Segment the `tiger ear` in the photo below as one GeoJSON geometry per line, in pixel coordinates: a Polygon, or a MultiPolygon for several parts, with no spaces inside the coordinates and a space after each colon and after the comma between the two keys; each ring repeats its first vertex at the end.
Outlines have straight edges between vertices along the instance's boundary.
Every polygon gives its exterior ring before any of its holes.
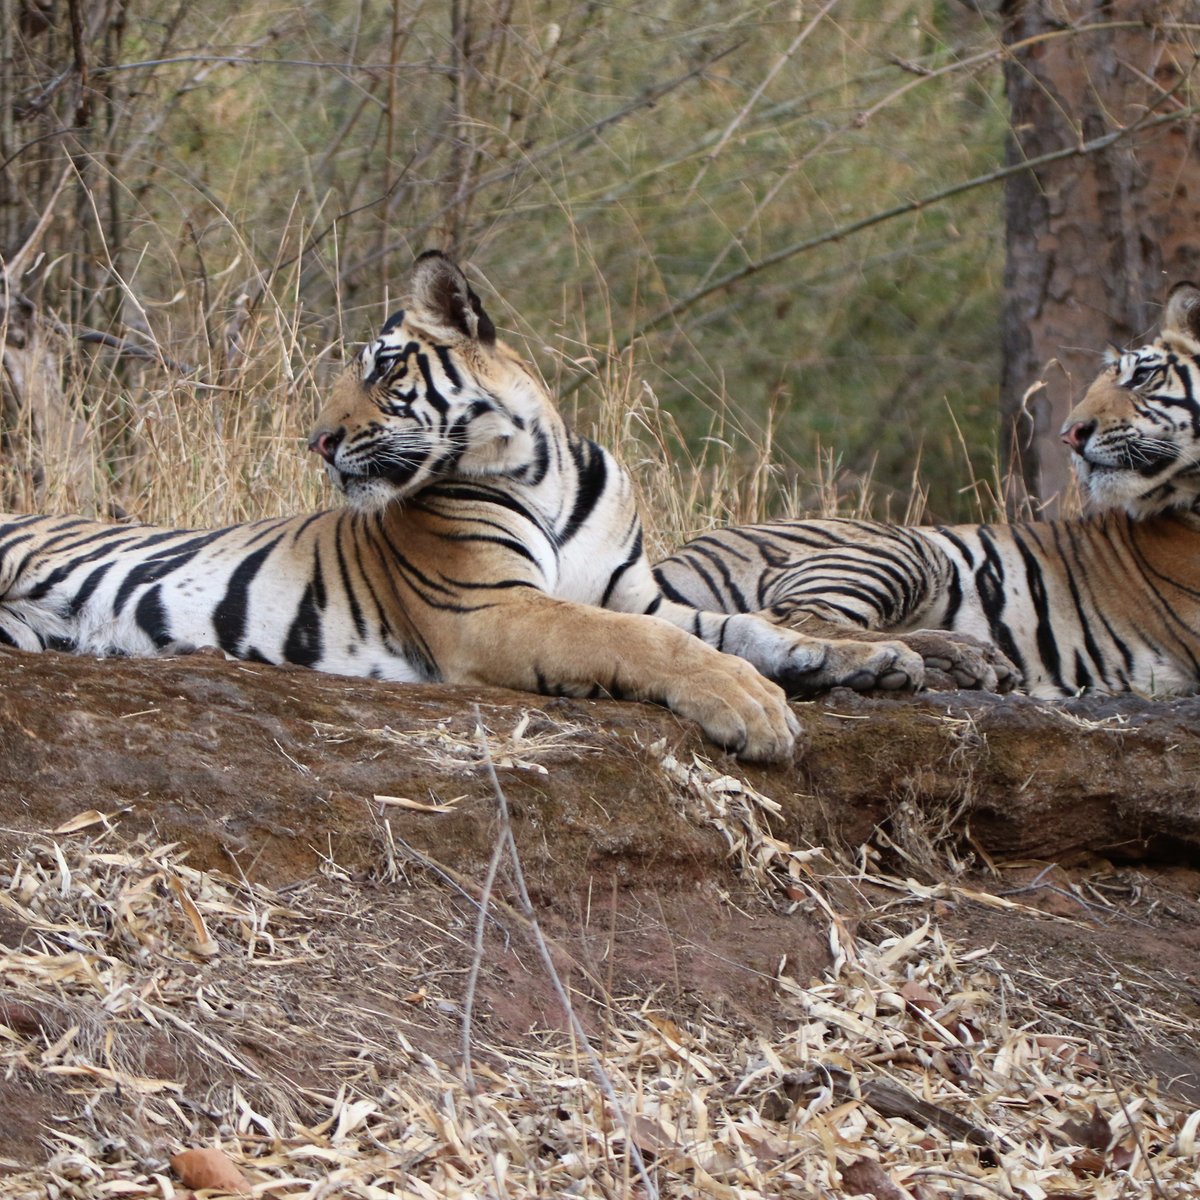
{"type": "Polygon", "coordinates": [[[495,341],[495,326],[485,311],[479,298],[469,285],[461,270],[440,251],[427,251],[416,260],[411,283],[411,315],[416,322],[433,334],[444,336],[449,340],[469,339],[491,347],[495,341]]]}
{"type": "Polygon", "coordinates": [[[1169,295],[1165,309],[1162,326],[1162,334],[1168,337],[1172,336],[1189,338],[1200,350],[1200,287],[1190,282],[1181,282],[1174,285],[1169,295]]]}

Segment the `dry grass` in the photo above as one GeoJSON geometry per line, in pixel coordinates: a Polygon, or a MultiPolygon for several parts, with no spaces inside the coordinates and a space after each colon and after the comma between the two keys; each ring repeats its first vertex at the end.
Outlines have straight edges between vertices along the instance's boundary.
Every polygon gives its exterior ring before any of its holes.
{"type": "MultiPolygon", "coordinates": [[[[733,867],[767,904],[825,924],[833,959],[822,979],[796,978],[785,959],[774,976],[780,1021],[764,1035],[703,1008],[683,1018],[652,995],[572,994],[571,1005],[587,1015],[597,1059],[577,1036],[547,1031],[506,1043],[470,1027],[471,1087],[448,1053],[462,1034],[461,980],[468,960],[488,970],[488,941],[472,941],[458,892],[423,875],[404,888],[348,878],[336,865],[285,892],[189,866],[177,848],[123,840],[118,818],[90,812],[24,845],[3,868],[0,917],[27,928],[19,948],[0,948],[6,988],[0,1013],[0,1059],[9,1080],[59,1088],[60,1105],[82,1115],[49,1126],[50,1166],[0,1177],[0,1196],[45,1197],[178,1196],[166,1158],[184,1146],[217,1146],[246,1173],[256,1195],[287,1197],[718,1197],[835,1197],[864,1191],[882,1200],[952,1196],[1093,1200],[1194,1194],[1200,1121],[1186,1106],[1122,1071],[1102,1032],[1069,1022],[1045,998],[1049,987],[998,948],[968,950],[940,930],[931,897],[1017,909],[1019,901],[848,868],[819,848],[793,846],[768,831],[774,806],[744,781],[667,755],[661,765],[687,817],[724,833],[733,867]]],[[[495,900],[489,915],[519,947],[539,935],[535,915],[495,900]]],[[[1125,999],[1145,1038],[1179,1033],[1178,1017],[1137,1002],[1136,988],[1125,999]]]]}
{"type": "MultiPolygon", "coordinates": [[[[1000,221],[995,191],[980,190],[844,240],[821,240],[841,225],[985,171],[1003,154],[998,32],[984,19],[926,0],[888,0],[866,12],[827,4],[803,13],[790,1],[601,11],[576,0],[523,0],[504,6],[325,3],[170,6],[162,0],[133,0],[116,15],[97,0],[80,0],[83,23],[105,35],[75,47],[68,26],[22,30],[0,86],[0,109],[11,100],[11,194],[0,188],[0,253],[12,259],[40,215],[49,221],[10,282],[62,329],[90,329],[188,368],[183,373],[47,333],[37,373],[60,393],[59,433],[38,450],[29,414],[0,413],[0,503],[20,509],[123,515],[174,525],[210,525],[310,507],[322,498],[318,473],[303,463],[302,439],[343,347],[378,328],[415,253],[436,245],[469,262],[497,321],[531,349],[581,430],[621,444],[639,471],[664,544],[708,524],[801,508],[905,512],[911,471],[922,447],[969,478],[945,412],[953,407],[982,475],[991,473],[1000,221]],[[816,240],[811,251],[653,322],[725,272],[759,261],[798,238],[816,240]],[[61,69],[78,55],[88,64],[88,85],[61,69]],[[863,497],[879,477],[880,501],[863,497]]],[[[959,507],[954,484],[937,472],[939,515],[959,507]]]]}

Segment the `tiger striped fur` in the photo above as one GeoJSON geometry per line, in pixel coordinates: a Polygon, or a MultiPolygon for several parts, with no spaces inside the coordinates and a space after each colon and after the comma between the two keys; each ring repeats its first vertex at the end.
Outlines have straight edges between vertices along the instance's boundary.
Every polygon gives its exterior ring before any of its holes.
{"type": "Polygon", "coordinates": [[[843,631],[898,637],[923,653],[927,667],[945,666],[940,630],[976,637],[998,647],[1001,687],[1017,679],[1005,671],[1010,659],[1029,694],[1057,698],[1087,690],[1102,693],[1183,694],[1200,688],[1200,288],[1181,283],[1170,294],[1159,339],[1139,349],[1116,353],[1067,419],[1062,431],[1094,513],[1081,519],[1010,524],[905,527],[857,520],[792,520],[721,530],[699,537],[654,569],[661,588],[675,602],[727,612],[757,612],[785,626],[824,636],[843,631]]]}
{"type": "Polygon", "coordinates": [[[803,695],[834,686],[905,686],[921,682],[921,660],[899,643],[813,640],[752,616],[701,613],[664,599],[650,573],[629,477],[602,447],[569,433],[536,374],[503,344],[463,274],[446,257],[430,252],[415,264],[409,304],[391,318],[332,389],[309,443],[350,503],[342,509],[203,532],[101,523],[77,517],[0,516],[0,644],[24,650],[55,649],[90,655],[150,655],[214,645],[235,657],[395,681],[441,681],[498,685],[542,693],[652,700],[698,722],[711,739],[755,761],[789,756],[797,727],[780,688],[803,695]]]}

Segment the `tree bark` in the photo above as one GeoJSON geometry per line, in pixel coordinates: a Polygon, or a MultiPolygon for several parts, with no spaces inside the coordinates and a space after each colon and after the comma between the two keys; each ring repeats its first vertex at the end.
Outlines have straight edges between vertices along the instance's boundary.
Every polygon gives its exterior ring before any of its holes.
{"type": "Polygon", "coordinates": [[[1009,508],[1016,514],[1029,503],[1055,513],[1069,483],[1069,462],[1057,440],[1067,412],[1097,372],[1105,343],[1132,344],[1153,331],[1161,302],[1172,281],[1200,276],[1200,162],[1196,121],[1190,118],[1140,129],[1146,119],[1185,110],[1197,97],[1187,75],[1194,65],[1194,38],[1176,24],[1200,17],[1197,0],[1005,0],[1005,39],[1014,50],[1006,63],[1006,88],[1011,109],[1010,162],[1018,162],[1122,130],[1130,131],[1101,151],[1014,175],[1006,186],[1007,257],[1002,338],[1001,418],[1003,447],[1011,477],[1009,508]],[[1044,385],[1026,398],[1027,388],[1044,385]]]}

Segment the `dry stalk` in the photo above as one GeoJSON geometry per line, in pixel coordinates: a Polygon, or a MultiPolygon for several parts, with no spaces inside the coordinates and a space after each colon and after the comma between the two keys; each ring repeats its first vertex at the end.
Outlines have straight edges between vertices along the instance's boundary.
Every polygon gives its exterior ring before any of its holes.
{"type": "Polygon", "coordinates": [[[576,1045],[583,1047],[596,1081],[606,1096],[625,1137],[626,1152],[636,1171],[650,1200],[658,1200],[659,1190],[647,1170],[642,1155],[630,1128],[630,1121],[602,1062],[593,1049],[555,964],[537,919],[536,911],[529,895],[513,831],[506,797],[497,775],[480,714],[476,708],[477,729],[488,779],[496,799],[500,824],[498,842],[507,850],[513,881],[517,889],[520,910],[527,921],[527,929],[535,945],[544,969],[573,1032],[576,1045]]]}

